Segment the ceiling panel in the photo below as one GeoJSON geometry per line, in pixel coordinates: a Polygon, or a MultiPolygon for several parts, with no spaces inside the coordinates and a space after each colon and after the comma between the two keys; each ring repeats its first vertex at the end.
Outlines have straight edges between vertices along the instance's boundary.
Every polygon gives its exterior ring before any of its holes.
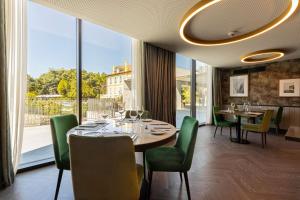
{"type": "MultiPolygon", "coordinates": [[[[273,49],[282,48],[286,49],[290,52],[280,60],[292,59],[300,57],[300,16],[298,12],[285,22],[274,29],[258,37],[237,43],[227,45],[211,47],[203,47],[191,45],[186,43],[180,38],[178,29],[180,20],[183,16],[198,0],[34,0],[34,1],[75,16],[128,35],[135,38],[150,42],[156,45],[202,61],[214,66],[223,67],[229,67],[247,65],[240,62],[240,56],[259,50],[272,48],[273,49]]],[[[287,0],[223,0],[219,5],[208,9],[200,15],[196,17],[193,22],[196,26],[192,31],[199,35],[209,38],[215,38],[226,37],[226,33],[232,29],[237,29],[242,32],[246,32],[263,24],[277,16],[287,5],[287,0]]]]}

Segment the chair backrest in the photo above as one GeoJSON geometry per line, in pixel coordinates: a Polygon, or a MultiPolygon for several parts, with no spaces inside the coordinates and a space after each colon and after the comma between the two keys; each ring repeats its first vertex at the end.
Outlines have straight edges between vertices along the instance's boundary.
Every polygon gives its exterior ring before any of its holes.
{"type": "Polygon", "coordinates": [[[57,168],[62,169],[70,169],[69,154],[69,148],[68,146],[66,133],[71,129],[78,125],[77,117],[73,114],[69,114],[71,115],[56,116],[51,118],[50,121],[52,137],[53,144],[55,157],[57,168]]]}
{"type": "MultiPolygon", "coordinates": [[[[144,119],[148,119],[152,118],[152,116],[150,112],[145,110],[142,115],[141,118],[144,119]]],[[[127,110],[125,113],[125,118],[130,118],[130,110],[127,110]]],[[[136,111],[132,111],[135,113],[136,113],[136,111]]]]}
{"type": "Polygon", "coordinates": [[[184,154],[185,158],[184,159],[183,167],[185,170],[189,170],[191,166],[194,150],[197,135],[198,127],[199,125],[197,120],[194,118],[187,116],[185,117],[184,117],[180,131],[178,137],[175,147],[180,149],[184,154]]]}
{"type": "Polygon", "coordinates": [[[213,114],[214,124],[217,125],[218,125],[218,124],[222,119],[221,115],[217,114],[216,113],[220,110],[219,106],[213,106],[213,114]]]}
{"type": "Polygon", "coordinates": [[[273,113],[273,110],[266,110],[266,112],[264,114],[261,125],[261,131],[264,132],[268,132],[269,130],[272,117],[273,113]]]}
{"type": "Polygon", "coordinates": [[[277,112],[274,122],[277,126],[278,125],[281,123],[283,114],[283,107],[280,106],[277,111],[277,112]]]}
{"type": "Polygon", "coordinates": [[[135,160],[134,149],[133,143],[130,137],[126,136],[104,137],[90,137],[70,135],[69,139],[70,147],[70,157],[73,186],[75,199],[81,199],[114,200],[118,199],[129,200],[137,200],[139,197],[139,193],[138,178],[135,160]]]}

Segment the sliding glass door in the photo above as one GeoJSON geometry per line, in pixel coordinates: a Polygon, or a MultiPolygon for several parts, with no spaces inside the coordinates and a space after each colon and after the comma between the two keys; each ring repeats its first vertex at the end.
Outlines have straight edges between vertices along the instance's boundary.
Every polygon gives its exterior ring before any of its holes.
{"type": "Polygon", "coordinates": [[[207,110],[208,102],[208,82],[210,79],[210,77],[208,77],[208,65],[202,62],[198,61],[196,61],[196,92],[195,90],[196,98],[196,102],[195,100],[196,106],[196,117],[200,124],[205,124],[207,120],[207,116],[208,108],[207,110]]]}
{"type": "Polygon", "coordinates": [[[75,18],[42,6],[31,1],[28,1],[28,53],[27,76],[27,91],[25,103],[26,104],[24,133],[22,149],[21,166],[37,161],[42,162],[53,157],[53,153],[51,133],[49,122],[50,116],[72,113],[76,113],[76,103],[75,99],[76,95],[76,20],[75,18]]]}
{"type": "Polygon", "coordinates": [[[208,73],[210,66],[202,62],[177,54],[176,55],[176,124],[177,128],[180,128],[184,116],[192,116],[196,118],[199,122],[199,124],[204,124],[208,122],[207,117],[210,111],[209,106],[209,82],[211,79],[211,74],[208,73]]]}
{"type": "Polygon", "coordinates": [[[183,56],[179,54],[176,54],[176,127],[180,127],[184,116],[190,116],[191,114],[191,77],[192,59],[183,56]]]}
{"type": "Polygon", "coordinates": [[[123,104],[125,109],[129,109],[131,105],[131,81],[131,38],[125,35],[115,32],[94,24],[84,21],[82,23],[82,60],[83,64],[82,75],[82,116],[83,122],[97,119],[108,116],[113,117],[118,114],[117,111],[118,105],[123,104]]]}

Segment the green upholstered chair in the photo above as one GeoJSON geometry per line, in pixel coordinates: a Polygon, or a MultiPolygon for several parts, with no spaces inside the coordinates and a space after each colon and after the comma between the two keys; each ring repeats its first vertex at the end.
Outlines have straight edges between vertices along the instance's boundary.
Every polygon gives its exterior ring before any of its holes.
{"type": "Polygon", "coordinates": [[[72,114],[68,115],[52,117],[50,120],[52,136],[54,150],[56,165],[59,170],[57,185],[54,199],[57,199],[59,191],[61,180],[63,174],[63,170],[70,170],[69,151],[66,134],[69,130],[77,126],[78,126],[78,122],[76,116],[72,114]]]}
{"type": "Polygon", "coordinates": [[[278,108],[275,118],[272,118],[270,127],[275,129],[276,130],[276,134],[279,134],[280,130],[280,124],[282,120],[283,112],[283,107],[278,107],[278,108]]]}
{"type": "Polygon", "coordinates": [[[140,192],[143,178],[143,167],[139,165],[136,165],[134,146],[132,140],[129,136],[109,137],[88,137],[84,136],[70,135],[69,139],[70,147],[70,159],[73,188],[75,199],[81,200],[85,199],[90,200],[139,200],[140,192]]]}
{"type": "Polygon", "coordinates": [[[145,156],[148,169],[149,187],[149,194],[150,196],[151,187],[152,175],[154,171],[179,172],[182,181],[182,172],[184,175],[188,197],[190,200],[190,193],[188,179],[188,175],[187,173],[191,167],[194,150],[198,128],[198,121],[192,117],[186,116],[183,121],[178,137],[176,144],[172,147],[160,147],[152,149],[146,151],[146,155],[145,156]]]}
{"type": "Polygon", "coordinates": [[[213,115],[214,123],[216,127],[214,133],[214,137],[215,137],[218,127],[222,127],[221,128],[220,134],[222,135],[222,131],[223,127],[229,127],[230,129],[230,139],[232,136],[232,127],[236,125],[236,123],[231,121],[225,120],[222,115],[216,114],[220,109],[218,106],[213,106],[213,115]]]}
{"type": "Polygon", "coordinates": [[[242,125],[241,130],[242,128],[242,138],[245,130],[246,132],[246,141],[247,139],[248,132],[260,133],[261,134],[262,142],[263,149],[266,144],[266,135],[269,130],[270,126],[271,119],[273,114],[273,110],[267,110],[264,114],[263,118],[261,123],[257,124],[246,124],[242,125]]]}
{"type": "MultiPolygon", "coordinates": [[[[152,116],[150,112],[145,110],[142,115],[141,118],[144,119],[150,119],[152,116]]],[[[125,118],[128,118],[126,119],[130,118],[130,110],[127,110],[125,113],[125,118]]],[[[132,111],[135,112],[137,111],[132,111]]]]}

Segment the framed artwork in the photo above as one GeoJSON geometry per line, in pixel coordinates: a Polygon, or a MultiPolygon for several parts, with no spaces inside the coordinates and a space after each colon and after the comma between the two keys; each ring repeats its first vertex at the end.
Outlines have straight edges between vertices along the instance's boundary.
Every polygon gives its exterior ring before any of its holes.
{"type": "Polygon", "coordinates": [[[284,79],[279,81],[279,96],[282,97],[299,97],[300,95],[300,79],[284,79]]]}
{"type": "Polygon", "coordinates": [[[241,75],[237,76],[231,76],[230,79],[230,96],[233,97],[247,97],[248,95],[248,75],[241,75]]]}

